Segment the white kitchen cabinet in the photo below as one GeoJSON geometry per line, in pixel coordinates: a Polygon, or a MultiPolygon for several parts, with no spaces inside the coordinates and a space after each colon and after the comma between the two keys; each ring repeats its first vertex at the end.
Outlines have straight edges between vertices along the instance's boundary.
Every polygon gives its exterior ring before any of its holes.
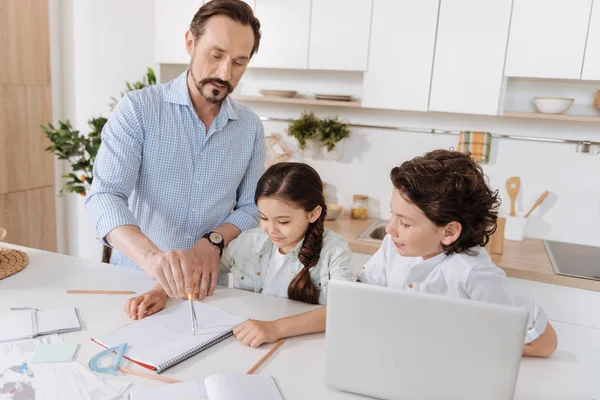
{"type": "Polygon", "coordinates": [[[600,0],[594,0],[592,10],[587,38],[587,42],[581,79],[586,80],[600,80],[600,0]]]}
{"type": "Polygon", "coordinates": [[[434,60],[429,107],[430,111],[493,115],[497,115],[501,96],[504,65],[512,4],[512,0],[496,0],[492,2],[477,0],[442,0],[440,6],[437,37],[434,60]]]}
{"type": "Polygon", "coordinates": [[[174,64],[189,64],[190,60],[186,50],[185,39],[185,34],[188,29],[194,15],[203,4],[203,0],[180,0],[176,1],[168,0],[155,0],[155,55],[157,63],[174,64]]]}
{"type": "Polygon", "coordinates": [[[404,110],[427,111],[428,105],[438,14],[439,0],[421,0],[417,2],[410,0],[374,0],[368,62],[368,69],[363,78],[363,97],[361,103],[363,107],[404,110]]]}
{"type": "Polygon", "coordinates": [[[253,60],[252,67],[271,68],[308,69],[308,55],[311,0],[256,0],[255,12],[261,23],[262,36],[259,50],[253,60]]]}
{"type": "Polygon", "coordinates": [[[520,77],[571,79],[580,79],[582,68],[592,0],[514,0],[513,11],[508,48],[505,75],[520,77]]]}
{"type": "Polygon", "coordinates": [[[369,37],[372,4],[372,0],[312,0],[308,69],[329,70],[364,71],[367,69],[369,37]]]}

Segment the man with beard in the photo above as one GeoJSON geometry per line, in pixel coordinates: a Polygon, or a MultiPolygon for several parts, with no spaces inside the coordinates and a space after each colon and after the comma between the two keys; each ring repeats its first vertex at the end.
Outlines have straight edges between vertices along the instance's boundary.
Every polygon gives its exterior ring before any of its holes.
{"type": "Polygon", "coordinates": [[[221,250],[242,231],[257,226],[258,212],[253,200],[256,184],[264,170],[265,149],[262,123],[257,115],[229,97],[245,71],[260,42],[260,24],[247,4],[240,0],[213,0],[201,7],[195,15],[185,36],[186,47],[191,59],[189,69],[173,81],[127,93],[116,106],[102,132],[102,143],[94,165],[94,179],[90,193],[86,200],[86,209],[95,226],[97,237],[113,248],[111,263],[144,271],[161,285],[170,297],[182,297],[190,293],[201,300],[215,290],[221,250]]]}

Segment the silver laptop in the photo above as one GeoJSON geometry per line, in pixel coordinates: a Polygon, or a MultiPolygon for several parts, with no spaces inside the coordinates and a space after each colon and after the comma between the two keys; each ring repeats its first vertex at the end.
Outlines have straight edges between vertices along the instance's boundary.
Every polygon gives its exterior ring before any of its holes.
{"type": "Polygon", "coordinates": [[[525,334],[527,318],[526,309],[405,291],[361,283],[330,281],[327,300],[325,381],[329,386],[345,391],[386,399],[513,399],[525,334]]]}

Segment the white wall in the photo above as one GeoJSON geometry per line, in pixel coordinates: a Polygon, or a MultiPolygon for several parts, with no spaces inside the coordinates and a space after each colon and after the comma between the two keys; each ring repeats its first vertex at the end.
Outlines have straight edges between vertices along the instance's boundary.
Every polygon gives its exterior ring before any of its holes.
{"type": "MultiPolygon", "coordinates": [[[[108,116],[110,96],[119,97],[119,93],[124,90],[126,81],[140,80],[149,66],[156,69],[154,53],[154,4],[145,0],[105,0],[101,1],[85,0],[52,0],[50,4],[51,10],[51,45],[54,119],[69,119],[75,128],[88,133],[87,119],[97,116],[108,116]]],[[[92,225],[85,213],[82,196],[69,195],[58,200],[58,209],[64,209],[66,230],[57,232],[64,242],[61,249],[68,254],[84,258],[100,260],[101,256],[101,245],[95,238],[92,225]]]]}

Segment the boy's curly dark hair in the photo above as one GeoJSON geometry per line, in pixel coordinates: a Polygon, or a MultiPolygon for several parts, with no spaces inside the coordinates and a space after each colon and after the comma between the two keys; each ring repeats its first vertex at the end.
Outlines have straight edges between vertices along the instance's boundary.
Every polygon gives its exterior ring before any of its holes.
{"type": "Polygon", "coordinates": [[[391,179],[394,186],[406,200],[415,205],[436,225],[440,227],[457,220],[462,226],[462,231],[458,239],[450,245],[441,245],[447,255],[458,253],[474,254],[471,248],[478,245],[485,246],[496,229],[498,209],[501,203],[497,190],[493,191],[489,188],[487,180],[480,165],[473,160],[470,155],[455,151],[435,150],[405,162],[391,171],[391,179]]]}

